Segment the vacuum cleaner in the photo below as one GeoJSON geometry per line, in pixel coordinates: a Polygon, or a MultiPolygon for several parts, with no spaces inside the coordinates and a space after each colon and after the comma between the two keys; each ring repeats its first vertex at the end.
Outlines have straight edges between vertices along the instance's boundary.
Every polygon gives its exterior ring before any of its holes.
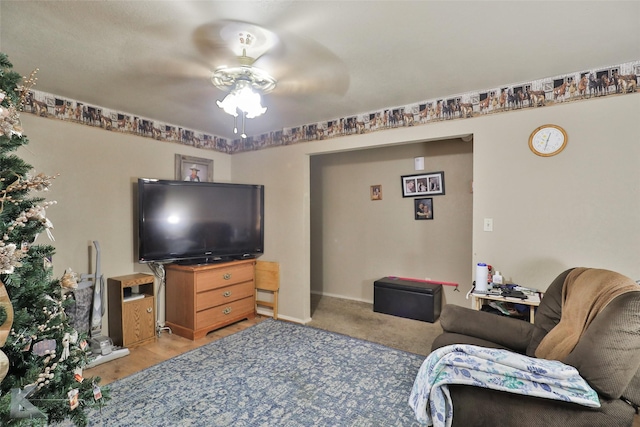
{"type": "Polygon", "coordinates": [[[100,260],[101,254],[99,242],[93,241],[96,251],[96,260],[95,275],[81,275],[81,280],[77,287],[93,285],[93,297],[91,314],[90,335],[89,345],[90,349],[89,361],[86,367],[89,368],[126,356],[130,353],[128,349],[112,345],[113,341],[109,337],[102,334],[102,318],[105,312],[105,295],[106,289],[103,276],[100,271],[100,260]]]}

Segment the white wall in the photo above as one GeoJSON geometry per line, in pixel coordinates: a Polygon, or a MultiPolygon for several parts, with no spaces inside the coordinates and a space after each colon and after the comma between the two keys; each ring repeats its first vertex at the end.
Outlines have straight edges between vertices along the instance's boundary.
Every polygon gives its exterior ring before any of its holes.
{"type": "MultiPolygon", "coordinates": [[[[640,94],[633,94],[504,113],[464,120],[453,120],[427,125],[299,144],[233,155],[232,178],[265,184],[267,189],[267,227],[264,259],[281,262],[281,310],[283,317],[307,321],[310,316],[309,202],[310,192],[309,156],[361,148],[444,139],[469,134],[474,135],[473,172],[473,261],[468,267],[465,294],[473,279],[473,263],[484,261],[496,266],[510,281],[544,290],[555,276],[567,268],[580,265],[614,269],[635,279],[640,279],[640,264],[636,261],[640,248],[640,167],[640,120],[640,94]],[[563,126],[569,134],[568,146],[560,155],[550,158],[537,157],[528,149],[528,137],[534,129],[547,122],[563,126]],[[483,218],[494,218],[494,232],[483,232],[483,218]]],[[[389,266],[390,274],[404,274],[389,266]]],[[[363,271],[363,281],[371,276],[369,272],[363,271]]]]}
{"type": "Polygon", "coordinates": [[[529,111],[482,119],[483,131],[475,133],[474,157],[475,173],[474,214],[474,251],[476,259],[492,263],[509,279],[522,284],[545,289],[553,278],[564,269],[577,266],[608,268],[626,274],[635,280],[640,279],[640,220],[640,94],[625,96],[616,96],[529,111]],[[564,127],[569,137],[566,149],[556,157],[544,158],[533,155],[527,147],[528,136],[533,129],[545,123],[554,123],[564,127]],[[494,233],[482,232],[482,220],[486,217],[494,218],[494,233]]]}

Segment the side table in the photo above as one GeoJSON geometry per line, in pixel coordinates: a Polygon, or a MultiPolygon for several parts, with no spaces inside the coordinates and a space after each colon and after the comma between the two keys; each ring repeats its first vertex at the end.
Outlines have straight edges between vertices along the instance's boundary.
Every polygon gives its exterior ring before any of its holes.
{"type": "Polygon", "coordinates": [[[118,277],[108,278],[108,300],[109,314],[108,318],[109,334],[116,346],[131,347],[151,342],[156,339],[155,328],[155,302],[154,275],[137,273],[118,277]],[[134,287],[138,287],[138,293],[128,292],[134,287]],[[125,291],[128,288],[125,297],[125,291]]]}
{"type": "Polygon", "coordinates": [[[485,302],[490,301],[506,302],[526,305],[530,307],[530,323],[534,323],[535,317],[535,308],[539,306],[541,299],[539,294],[527,295],[527,299],[523,299],[510,297],[506,297],[496,294],[488,294],[472,292],[471,295],[473,299],[473,308],[480,311],[485,302]]]}

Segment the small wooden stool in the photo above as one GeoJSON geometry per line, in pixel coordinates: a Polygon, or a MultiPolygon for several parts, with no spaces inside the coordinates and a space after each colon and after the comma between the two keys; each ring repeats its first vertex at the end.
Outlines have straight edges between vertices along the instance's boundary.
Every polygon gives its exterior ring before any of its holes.
{"type": "Polygon", "coordinates": [[[279,263],[275,262],[257,261],[255,269],[256,306],[256,311],[259,305],[260,306],[268,307],[272,309],[274,319],[278,319],[278,304],[279,282],[279,263]],[[267,301],[260,299],[260,292],[270,292],[273,294],[272,301],[267,301]]]}

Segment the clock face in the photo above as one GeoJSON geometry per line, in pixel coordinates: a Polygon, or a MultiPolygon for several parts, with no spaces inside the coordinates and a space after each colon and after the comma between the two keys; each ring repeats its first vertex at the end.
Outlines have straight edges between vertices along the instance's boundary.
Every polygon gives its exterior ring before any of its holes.
{"type": "Polygon", "coordinates": [[[554,125],[545,125],[534,130],[529,139],[529,147],[534,153],[540,156],[552,156],[561,152],[565,147],[567,143],[567,134],[561,127],[554,125]]]}

